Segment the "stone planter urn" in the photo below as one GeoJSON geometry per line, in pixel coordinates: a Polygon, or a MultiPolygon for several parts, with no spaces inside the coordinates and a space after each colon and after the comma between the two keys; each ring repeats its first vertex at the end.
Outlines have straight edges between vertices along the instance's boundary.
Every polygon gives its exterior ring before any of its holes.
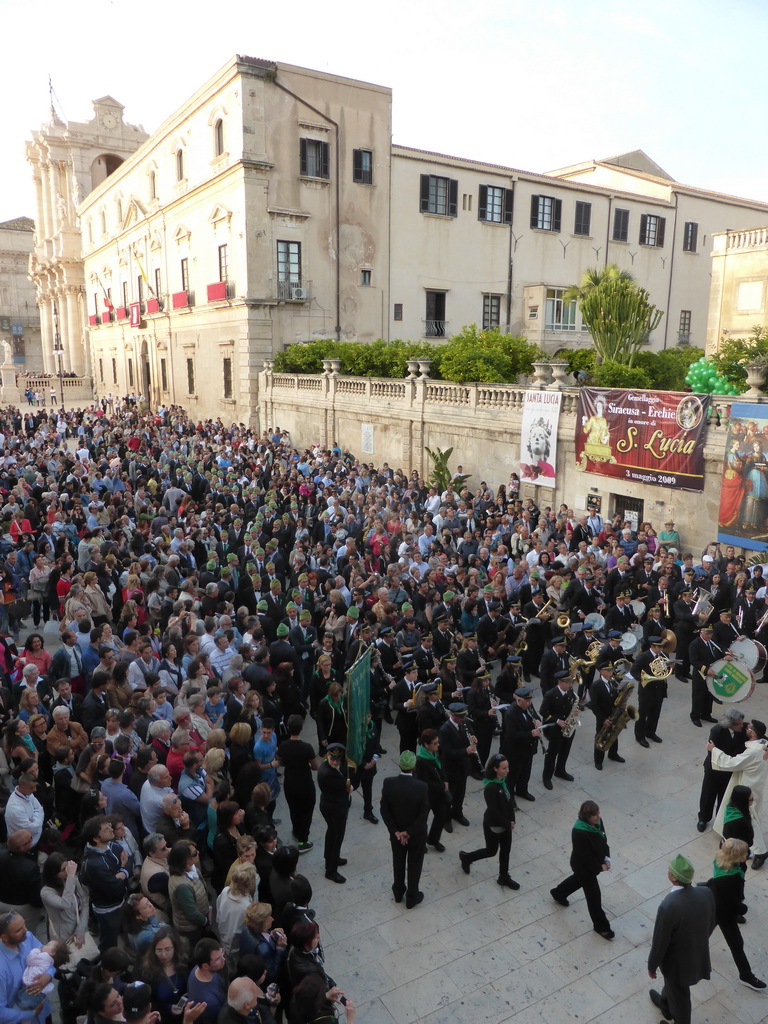
{"type": "Polygon", "coordinates": [[[762,360],[746,364],[745,368],[747,372],[747,383],[749,386],[749,390],[740,396],[740,400],[748,399],[748,400],[762,402],[768,401],[768,397],[763,390],[768,374],[768,364],[762,360]]]}
{"type": "Polygon", "coordinates": [[[425,360],[418,360],[418,365],[421,375],[421,379],[429,379],[432,364],[432,360],[427,359],[425,360]]]}
{"type": "Polygon", "coordinates": [[[557,361],[549,364],[553,378],[553,383],[548,386],[552,389],[562,389],[568,386],[567,371],[568,363],[564,361],[557,361]]]}
{"type": "Polygon", "coordinates": [[[274,360],[270,359],[265,359],[263,362],[264,371],[270,374],[273,372],[274,366],[274,360]]]}
{"type": "Polygon", "coordinates": [[[545,387],[549,381],[550,369],[550,364],[547,362],[533,362],[533,368],[534,374],[529,386],[535,389],[541,389],[545,387]]]}
{"type": "Polygon", "coordinates": [[[407,362],[407,367],[408,373],[406,379],[410,380],[414,380],[418,377],[419,365],[419,361],[414,359],[409,359],[407,362]]]}
{"type": "Polygon", "coordinates": [[[322,359],[322,371],[324,375],[329,375],[331,372],[331,361],[328,359],[322,359]]]}
{"type": "Polygon", "coordinates": [[[340,374],[341,364],[341,359],[337,358],[332,358],[328,360],[330,371],[330,376],[337,376],[340,374]]]}

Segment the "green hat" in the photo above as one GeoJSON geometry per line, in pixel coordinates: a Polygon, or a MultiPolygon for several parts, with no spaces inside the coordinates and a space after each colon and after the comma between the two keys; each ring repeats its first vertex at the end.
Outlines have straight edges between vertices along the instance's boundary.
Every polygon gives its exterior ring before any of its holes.
{"type": "Polygon", "coordinates": [[[206,569],[212,571],[216,569],[217,565],[217,564],[215,560],[209,560],[206,565],[206,569]]]}
{"type": "Polygon", "coordinates": [[[488,584],[483,587],[483,593],[488,592],[493,593],[494,588],[492,584],[488,584]]]}
{"type": "Polygon", "coordinates": [[[413,610],[412,604],[408,602],[403,602],[401,609],[404,614],[413,610]]]}
{"type": "Polygon", "coordinates": [[[269,609],[266,600],[260,600],[257,605],[257,611],[261,612],[265,612],[269,609]]]}
{"type": "Polygon", "coordinates": [[[280,623],[277,628],[276,633],[278,637],[284,637],[289,635],[289,627],[284,623],[280,623]]]}
{"type": "Polygon", "coordinates": [[[278,580],[273,580],[270,584],[270,589],[273,590],[279,590],[281,586],[280,581],[278,580]]]}
{"type": "Polygon", "coordinates": [[[449,602],[455,599],[455,595],[454,591],[449,590],[445,590],[443,597],[445,602],[449,602]]]}
{"type": "Polygon", "coordinates": [[[296,610],[296,604],[292,601],[288,602],[286,606],[286,610],[296,610]]]}
{"type": "Polygon", "coordinates": [[[685,856],[678,854],[672,860],[669,865],[669,870],[673,877],[682,883],[688,885],[692,883],[694,876],[694,868],[691,862],[685,856]]]}
{"type": "Polygon", "coordinates": [[[226,559],[228,563],[237,562],[238,560],[237,555],[233,553],[231,553],[227,555],[227,559],[226,559]]]}
{"type": "Polygon", "coordinates": [[[302,622],[307,621],[311,621],[312,615],[311,613],[307,608],[300,613],[300,619],[302,622]]]}
{"type": "Polygon", "coordinates": [[[399,761],[399,767],[404,771],[412,771],[416,764],[416,757],[415,753],[409,750],[405,750],[400,754],[399,761]]]}
{"type": "Polygon", "coordinates": [[[347,616],[355,619],[359,619],[359,614],[360,614],[358,606],[351,606],[347,611],[347,616]]]}
{"type": "Polygon", "coordinates": [[[309,577],[308,578],[308,574],[304,573],[301,573],[298,578],[299,582],[304,581],[308,581],[309,577]]]}

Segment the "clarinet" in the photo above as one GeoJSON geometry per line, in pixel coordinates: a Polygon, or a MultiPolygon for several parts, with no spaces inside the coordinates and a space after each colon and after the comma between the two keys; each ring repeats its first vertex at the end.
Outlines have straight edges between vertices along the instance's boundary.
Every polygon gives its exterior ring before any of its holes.
{"type": "MultiPolygon", "coordinates": [[[[482,773],[485,771],[479,755],[475,749],[475,754],[467,755],[471,762],[473,758],[476,763],[478,771],[482,773]]],[[[476,737],[469,732],[469,727],[474,724],[472,720],[465,716],[465,725],[467,730],[467,734],[471,744],[476,745],[476,737]]]]}

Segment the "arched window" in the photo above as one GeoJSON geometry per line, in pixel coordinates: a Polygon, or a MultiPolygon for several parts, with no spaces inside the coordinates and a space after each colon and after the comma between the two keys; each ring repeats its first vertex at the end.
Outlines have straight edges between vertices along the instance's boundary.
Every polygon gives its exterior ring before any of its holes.
{"type": "Polygon", "coordinates": [[[104,211],[101,211],[100,220],[101,218],[101,231],[102,235],[106,234],[107,226],[106,215],[104,211]]]}
{"type": "Polygon", "coordinates": [[[224,153],[224,128],[222,119],[218,119],[214,125],[214,152],[217,157],[224,153]]]}
{"type": "Polygon", "coordinates": [[[177,181],[182,181],[184,178],[184,156],[183,149],[179,148],[176,153],[176,167],[177,181]]]}
{"type": "Polygon", "coordinates": [[[150,199],[157,199],[157,193],[156,172],[153,170],[151,170],[149,176],[149,189],[150,199]]]}

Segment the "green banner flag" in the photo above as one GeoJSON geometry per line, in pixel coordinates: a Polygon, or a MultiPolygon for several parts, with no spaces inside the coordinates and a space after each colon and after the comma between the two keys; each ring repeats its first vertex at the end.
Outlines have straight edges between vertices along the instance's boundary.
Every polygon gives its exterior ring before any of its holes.
{"type": "Polygon", "coordinates": [[[370,710],[370,678],[371,648],[367,646],[354,663],[346,673],[348,732],[346,748],[347,759],[356,766],[360,764],[363,754],[366,740],[368,717],[370,710]]]}

